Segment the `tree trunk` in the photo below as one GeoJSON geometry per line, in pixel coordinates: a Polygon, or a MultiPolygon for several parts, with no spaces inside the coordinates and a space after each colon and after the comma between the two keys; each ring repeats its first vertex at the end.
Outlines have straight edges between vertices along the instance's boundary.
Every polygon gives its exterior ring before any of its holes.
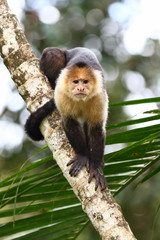
{"type": "MultiPolygon", "coordinates": [[[[95,184],[93,180],[89,185],[88,182],[88,174],[85,168],[81,170],[77,177],[71,177],[69,174],[69,167],[65,166],[72,156],[73,151],[67,140],[63,130],[58,112],[56,111],[45,119],[44,119],[41,125],[41,130],[46,142],[53,154],[53,155],[66,178],[72,187],[74,192],[81,202],[83,210],[84,210],[90,219],[93,225],[99,233],[103,240],[133,240],[137,239],[133,235],[128,225],[123,216],[120,208],[113,198],[109,190],[107,189],[101,193],[100,188],[95,192],[95,184]]],[[[27,109],[31,112],[33,112],[53,97],[53,92],[46,78],[39,70],[39,61],[35,56],[29,45],[19,24],[16,17],[8,7],[6,0],[1,0],[0,7],[0,52],[3,59],[4,63],[10,72],[13,80],[20,94],[26,103],[27,109]]]]}

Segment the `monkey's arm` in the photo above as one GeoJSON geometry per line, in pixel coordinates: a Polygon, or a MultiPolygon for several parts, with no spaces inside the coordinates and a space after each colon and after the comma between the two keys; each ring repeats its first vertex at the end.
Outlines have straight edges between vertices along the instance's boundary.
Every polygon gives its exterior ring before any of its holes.
{"type": "Polygon", "coordinates": [[[55,106],[54,99],[51,99],[50,101],[45,104],[36,111],[31,114],[27,120],[25,126],[25,130],[28,135],[34,140],[36,141],[43,140],[44,138],[40,131],[40,124],[43,119],[55,109],[55,106]]]}
{"type": "Polygon", "coordinates": [[[80,125],[76,120],[71,118],[68,118],[63,121],[63,125],[67,137],[76,154],[74,158],[70,160],[68,164],[66,165],[68,166],[72,164],[72,165],[69,172],[71,176],[76,176],[82,167],[85,166],[88,168],[89,160],[88,156],[88,152],[87,145],[84,133],[80,125]]]}
{"type": "Polygon", "coordinates": [[[100,169],[104,164],[103,160],[104,150],[105,134],[104,132],[101,124],[97,124],[99,125],[90,128],[89,133],[90,133],[89,140],[89,149],[90,153],[89,160],[90,160],[89,165],[89,174],[90,172],[89,182],[89,184],[94,177],[96,182],[95,189],[96,190],[100,184],[101,190],[104,190],[107,186],[107,182],[101,170],[100,169]]]}

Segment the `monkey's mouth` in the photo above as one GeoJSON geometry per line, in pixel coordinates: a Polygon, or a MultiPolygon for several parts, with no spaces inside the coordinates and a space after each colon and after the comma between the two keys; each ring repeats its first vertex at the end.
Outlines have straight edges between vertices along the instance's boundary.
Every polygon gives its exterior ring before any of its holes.
{"type": "Polygon", "coordinates": [[[86,97],[88,95],[84,93],[78,93],[74,95],[77,97],[80,98],[86,97]]]}

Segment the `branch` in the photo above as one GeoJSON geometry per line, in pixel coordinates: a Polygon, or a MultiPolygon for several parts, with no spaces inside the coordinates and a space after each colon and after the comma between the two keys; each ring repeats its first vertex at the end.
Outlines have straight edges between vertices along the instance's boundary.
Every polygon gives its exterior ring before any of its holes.
{"type": "MultiPolygon", "coordinates": [[[[53,154],[53,155],[66,178],[72,187],[74,192],[81,202],[83,210],[84,210],[99,233],[103,240],[109,240],[113,239],[124,240],[136,240],[132,233],[127,222],[125,221],[120,208],[113,198],[109,190],[101,192],[98,188],[97,192],[94,190],[95,186],[94,181],[88,184],[88,174],[84,167],[76,178],[69,175],[69,167],[65,166],[72,156],[73,151],[66,138],[63,130],[58,112],[55,111],[53,114],[45,118],[41,125],[41,130],[46,142],[53,154]]],[[[6,0],[1,0],[0,7],[0,52],[3,59],[4,63],[10,72],[13,80],[20,94],[26,103],[27,108],[31,113],[44,104],[53,97],[53,92],[46,78],[39,70],[39,61],[35,56],[30,47],[27,41],[15,15],[11,11],[8,7],[6,0]]]]}

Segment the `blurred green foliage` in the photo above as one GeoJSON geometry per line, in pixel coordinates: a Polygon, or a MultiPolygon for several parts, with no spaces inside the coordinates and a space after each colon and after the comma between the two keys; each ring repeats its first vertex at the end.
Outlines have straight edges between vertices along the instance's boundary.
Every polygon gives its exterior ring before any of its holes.
{"type": "MultiPolygon", "coordinates": [[[[55,0],[46,1],[46,5],[51,5],[58,9],[60,16],[59,20],[54,24],[46,24],[40,20],[39,15],[40,5],[41,1],[34,1],[26,0],[24,16],[23,21],[25,34],[35,53],[39,57],[44,48],[50,46],[56,46],[64,48],[73,48],[79,46],[87,47],[93,49],[103,66],[110,102],[111,103],[124,101],[130,95],[137,98],[136,91],[132,92],[132,85],[136,80],[134,77],[139,81],[139,89],[141,85],[140,77],[144,79],[144,86],[141,90],[141,96],[148,97],[155,97],[159,95],[159,86],[160,70],[159,66],[160,58],[160,44],[158,39],[147,39],[144,50],[141,54],[133,55],[129,54],[125,48],[123,41],[123,32],[126,26],[111,19],[108,14],[108,7],[115,1],[109,0],[86,0],[63,0],[53,1],[55,0]],[[127,83],[128,76],[132,76],[129,87],[127,83]]],[[[123,191],[117,199],[122,207],[126,218],[138,239],[143,240],[149,240],[151,235],[152,227],[160,199],[159,190],[159,183],[160,177],[157,175],[152,179],[135,189],[135,184],[127,188],[127,190],[123,191]]],[[[1,171],[15,167],[22,164],[24,160],[38,149],[40,146],[28,140],[25,140],[21,149],[11,155],[4,150],[2,155],[0,155],[0,165],[1,171]]],[[[109,123],[116,123],[126,120],[130,120],[131,116],[122,108],[111,108],[109,115],[109,123]]],[[[88,231],[84,230],[78,240],[83,240],[98,239],[88,226],[88,231]]],[[[158,219],[154,227],[154,240],[159,240],[159,234],[158,230],[160,226],[158,219]]],[[[5,114],[15,115],[16,114],[6,109],[5,114]]],[[[19,123],[19,117],[18,113],[15,122],[19,123]]]]}

